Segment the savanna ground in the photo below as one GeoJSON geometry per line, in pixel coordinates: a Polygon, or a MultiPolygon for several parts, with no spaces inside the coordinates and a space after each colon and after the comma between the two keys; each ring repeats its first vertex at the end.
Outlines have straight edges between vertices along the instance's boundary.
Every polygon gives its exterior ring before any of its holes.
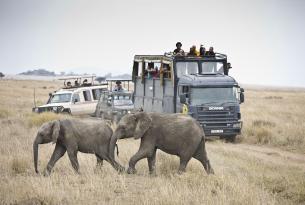
{"type": "MultiPolygon", "coordinates": [[[[242,117],[244,121],[243,133],[238,139],[238,143],[232,144],[217,140],[207,141],[207,151],[212,165],[215,171],[215,175],[206,175],[201,164],[193,159],[189,163],[185,174],[177,175],[178,158],[158,151],[157,156],[157,176],[149,176],[146,160],[141,160],[137,166],[137,175],[118,174],[106,161],[101,169],[95,168],[96,160],[94,156],[79,153],[81,175],[75,174],[66,155],[57,162],[50,177],[45,177],[35,174],[33,166],[32,143],[38,128],[42,123],[53,119],[69,117],[64,115],[46,114],[38,115],[30,112],[33,105],[33,90],[35,86],[37,102],[41,104],[47,100],[48,93],[59,88],[60,84],[56,82],[46,81],[30,81],[0,80],[0,87],[0,131],[0,204],[305,204],[305,90],[284,90],[246,89],[246,101],[242,106],[242,117]]],[[[126,166],[130,157],[137,151],[140,142],[130,139],[118,141],[120,153],[118,160],[126,166]]],[[[44,169],[54,149],[54,145],[48,144],[39,146],[39,166],[40,172],[44,169]]]]}

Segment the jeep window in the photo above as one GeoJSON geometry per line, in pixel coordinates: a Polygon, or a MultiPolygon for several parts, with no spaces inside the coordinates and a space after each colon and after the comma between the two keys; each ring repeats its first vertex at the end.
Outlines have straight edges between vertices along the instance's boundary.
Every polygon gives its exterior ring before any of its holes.
{"type": "Polygon", "coordinates": [[[92,89],[93,99],[95,100],[99,100],[101,93],[106,89],[100,88],[96,89],[92,89]]]}
{"type": "Polygon", "coordinates": [[[71,98],[71,93],[67,93],[65,94],[54,94],[51,99],[50,102],[51,103],[59,103],[70,102],[71,98]]]}
{"type": "Polygon", "coordinates": [[[91,97],[90,90],[87,90],[83,91],[83,93],[85,102],[86,101],[91,101],[92,100],[91,97]]]}
{"type": "Polygon", "coordinates": [[[179,78],[183,75],[191,74],[195,74],[199,72],[198,65],[198,63],[196,62],[177,62],[176,65],[177,77],[179,78]]]}
{"type": "Polygon", "coordinates": [[[219,73],[223,74],[224,73],[223,64],[222,62],[202,62],[202,73],[204,74],[215,73],[219,73]]]}
{"type": "Polygon", "coordinates": [[[78,93],[74,93],[72,97],[72,101],[73,103],[78,102],[80,102],[80,98],[78,93]]]}

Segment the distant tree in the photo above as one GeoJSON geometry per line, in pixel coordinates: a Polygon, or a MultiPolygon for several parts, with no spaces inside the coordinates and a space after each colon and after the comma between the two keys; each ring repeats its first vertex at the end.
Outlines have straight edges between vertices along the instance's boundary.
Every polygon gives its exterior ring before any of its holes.
{"type": "Polygon", "coordinates": [[[1,72],[0,73],[0,78],[2,79],[5,75],[1,72]]]}

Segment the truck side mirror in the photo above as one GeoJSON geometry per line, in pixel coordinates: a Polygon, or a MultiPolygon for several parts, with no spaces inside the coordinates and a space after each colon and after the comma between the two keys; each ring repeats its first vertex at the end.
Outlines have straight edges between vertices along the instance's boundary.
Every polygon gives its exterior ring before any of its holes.
{"type": "Polygon", "coordinates": [[[181,104],[185,104],[186,102],[186,94],[181,94],[180,97],[180,102],[181,104]]]}
{"type": "Polygon", "coordinates": [[[244,88],[240,88],[240,92],[244,93],[242,92],[244,92],[244,88]]]}
{"type": "Polygon", "coordinates": [[[244,93],[242,91],[240,94],[240,103],[243,103],[244,101],[244,93]]]}
{"type": "Polygon", "coordinates": [[[232,68],[231,63],[227,63],[227,68],[230,69],[232,68]]]}
{"type": "Polygon", "coordinates": [[[74,104],[79,101],[78,100],[76,97],[73,101],[74,104]]]}

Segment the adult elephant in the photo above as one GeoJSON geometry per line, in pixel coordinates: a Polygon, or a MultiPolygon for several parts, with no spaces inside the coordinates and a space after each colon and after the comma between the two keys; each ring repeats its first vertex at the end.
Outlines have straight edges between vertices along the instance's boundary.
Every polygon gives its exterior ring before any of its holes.
{"type": "Polygon", "coordinates": [[[71,119],[67,119],[63,120],[57,120],[49,122],[43,124],[38,131],[37,135],[33,144],[34,160],[34,165],[36,173],[38,173],[37,163],[38,159],[38,145],[52,142],[56,144],[55,149],[52,155],[44,172],[44,175],[49,175],[56,162],[67,152],[72,166],[77,173],[79,172],[79,165],[78,161],[77,156],[78,151],[85,153],[91,153],[96,155],[97,159],[97,164],[102,166],[103,160],[107,161],[117,170],[121,172],[124,168],[113,160],[110,159],[109,152],[109,145],[113,130],[109,127],[105,121],[71,119]]]}
{"type": "Polygon", "coordinates": [[[128,173],[135,173],[136,171],[135,166],[138,161],[147,157],[150,174],[155,172],[155,166],[156,150],[159,149],[170,154],[177,155],[180,159],[179,173],[184,172],[188,162],[192,157],[200,161],[208,174],[214,173],[208,159],[205,147],[205,138],[203,130],[199,123],[190,116],[182,114],[172,114],[150,113],[140,112],[133,114],[128,114],[123,117],[118,124],[117,128],[112,136],[110,144],[110,154],[112,159],[114,160],[114,152],[116,141],[119,139],[134,137],[136,139],[141,139],[140,147],[137,153],[130,159],[129,164],[128,173]]]}

